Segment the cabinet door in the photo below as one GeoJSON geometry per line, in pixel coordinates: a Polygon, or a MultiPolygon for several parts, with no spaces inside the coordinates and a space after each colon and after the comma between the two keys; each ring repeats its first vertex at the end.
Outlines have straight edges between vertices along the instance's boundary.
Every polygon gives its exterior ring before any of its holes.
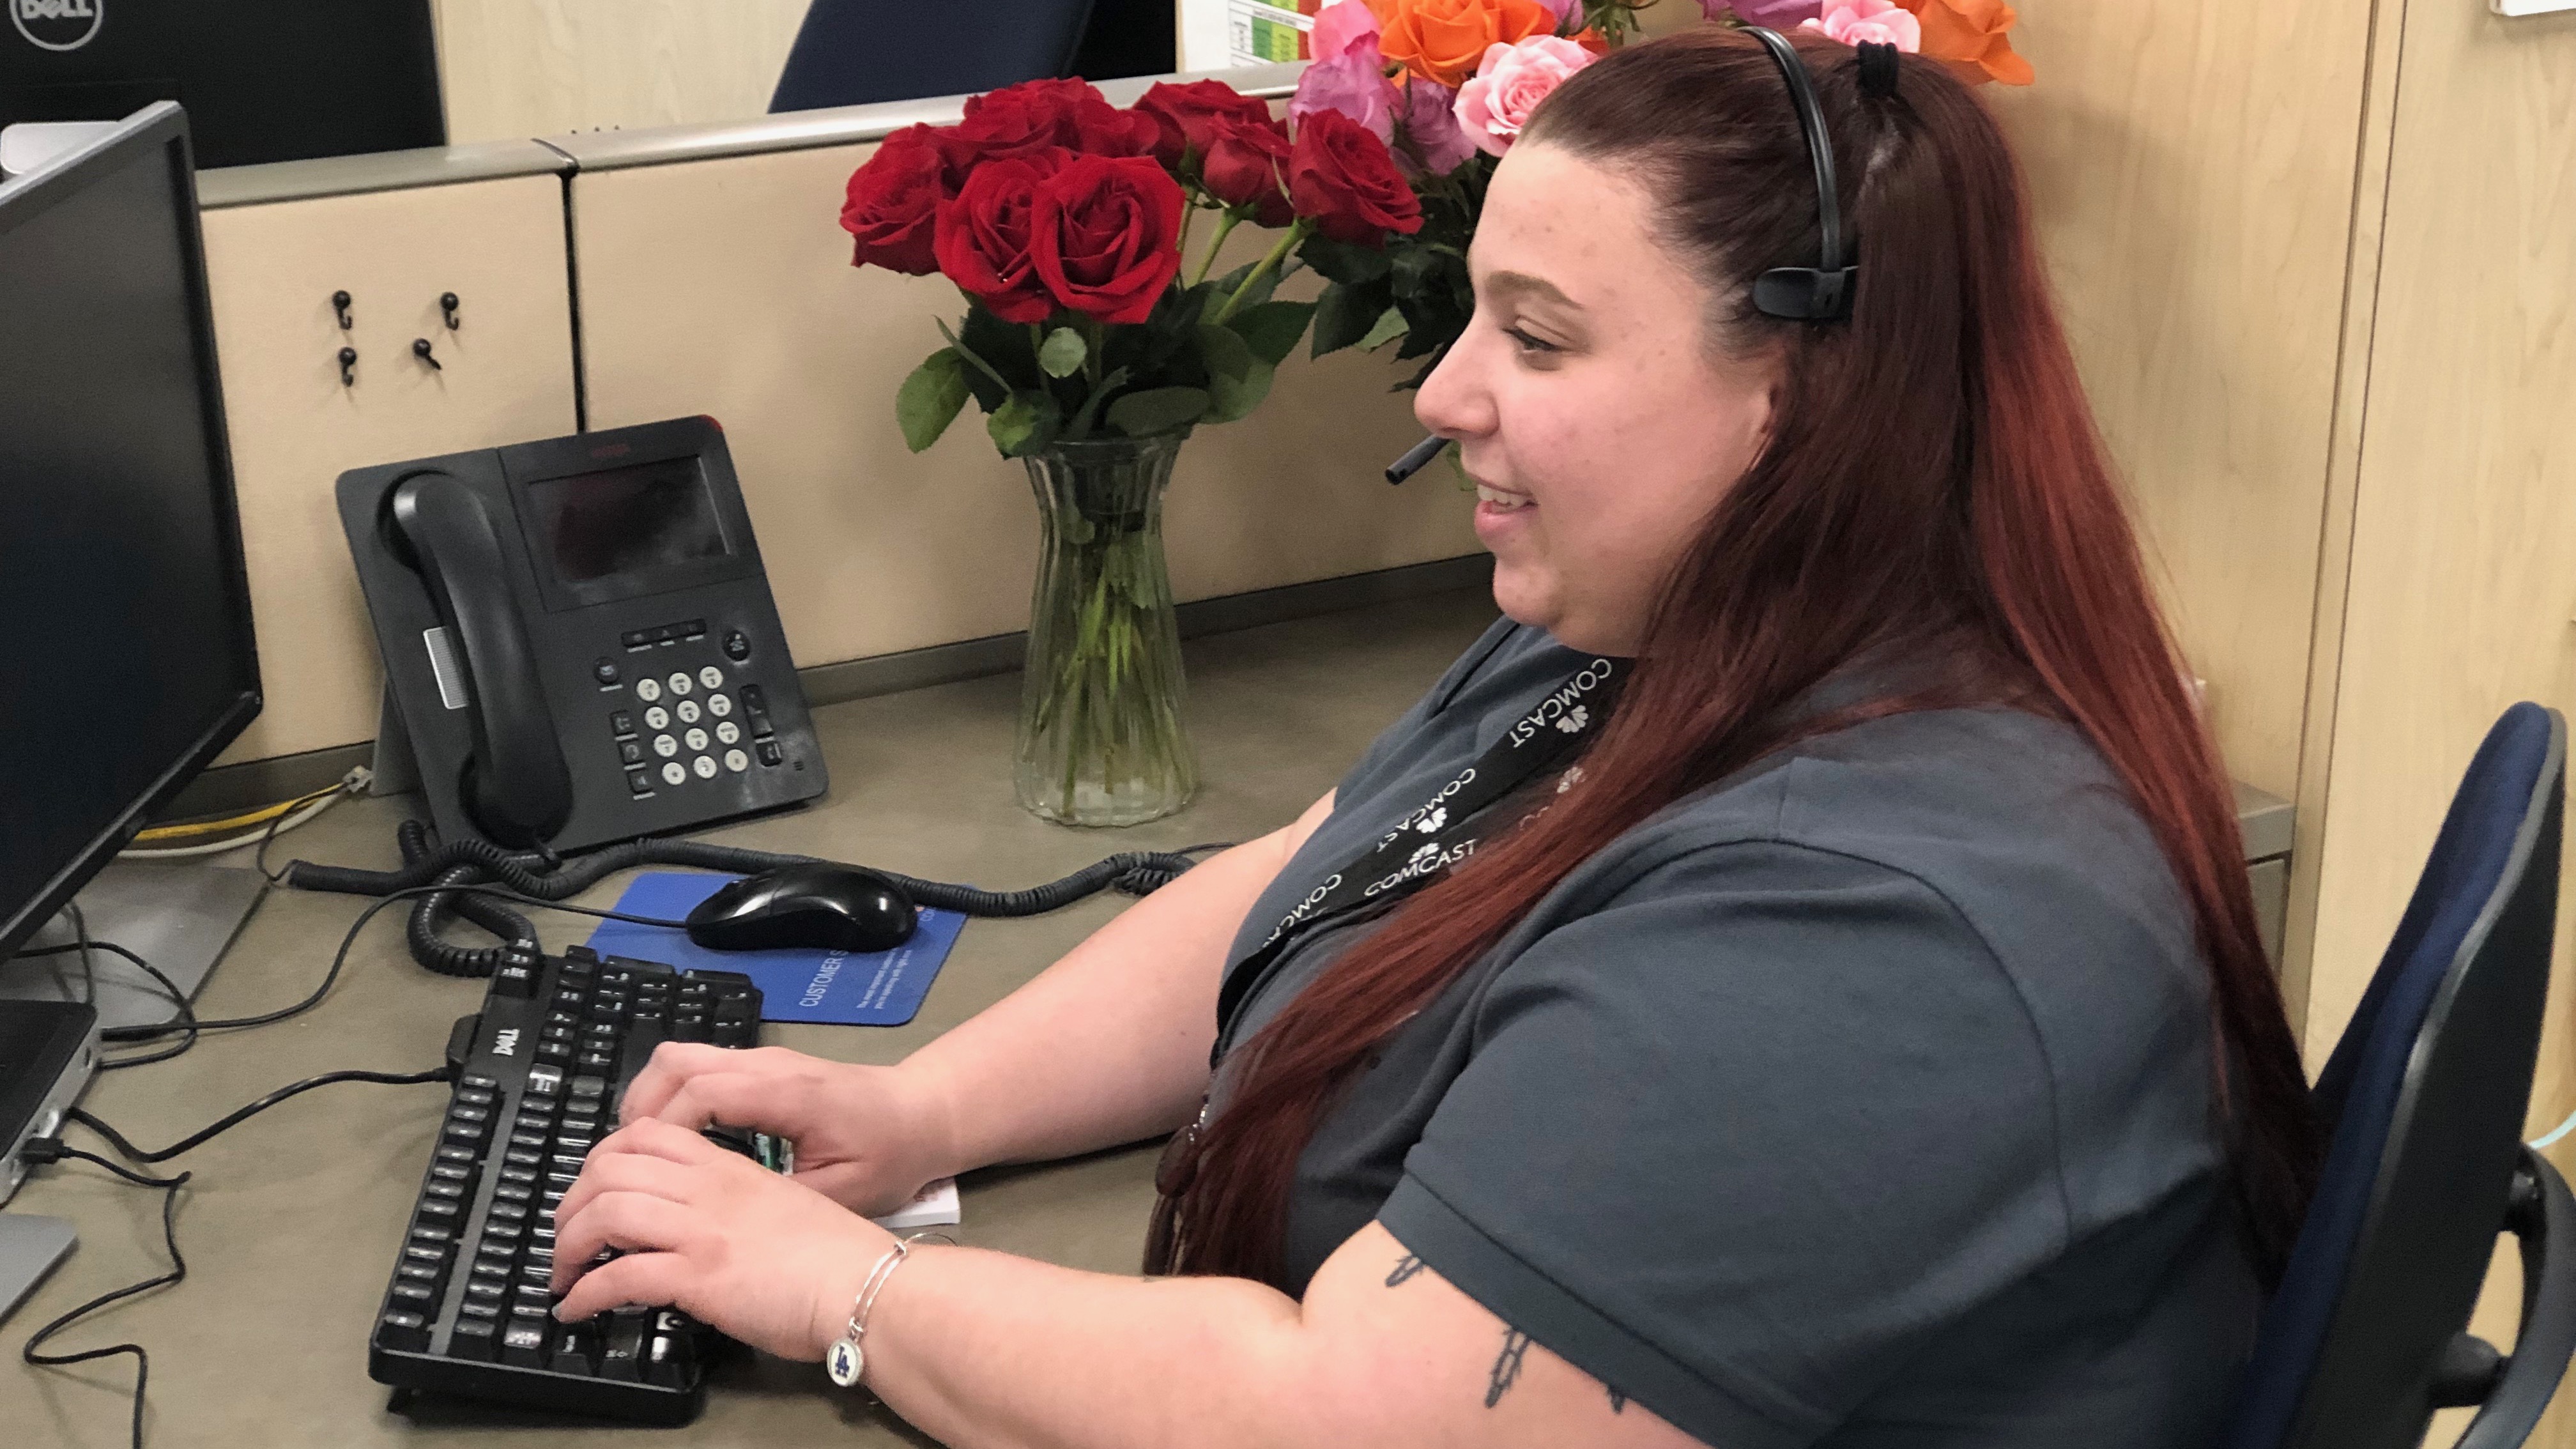
{"type": "Polygon", "coordinates": [[[219,763],[283,755],[370,739],[375,732],[381,672],[331,491],[339,473],[354,467],[570,433],[576,425],[561,182],[542,175],[216,209],[204,214],[207,263],[266,699],[265,711],[219,763]],[[348,292],[350,327],[340,327],[331,299],[348,292]],[[456,294],[458,327],[447,327],[439,298],[456,294]],[[338,355],[344,346],[359,354],[345,387],[338,355]],[[414,355],[415,339],[428,339],[437,368],[414,355]]]}

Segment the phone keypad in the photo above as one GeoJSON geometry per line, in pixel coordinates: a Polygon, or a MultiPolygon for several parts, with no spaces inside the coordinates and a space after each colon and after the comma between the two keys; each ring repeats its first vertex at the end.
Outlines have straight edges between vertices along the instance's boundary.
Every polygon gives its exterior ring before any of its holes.
{"type": "MultiPolygon", "coordinates": [[[[634,698],[646,707],[639,714],[625,709],[611,712],[610,723],[630,791],[639,798],[653,796],[658,788],[679,787],[696,780],[712,781],[729,772],[735,775],[784,765],[783,751],[772,727],[763,690],[756,684],[742,684],[736,689],[725,665],[705,664],[693,670],[682,668],[661,676],[642,675],[633,681],[634,698]]],[[[646,631],[620,641],[631,649],[678,644],[684,636],[679,625],[668,631],[646,631]]]]}

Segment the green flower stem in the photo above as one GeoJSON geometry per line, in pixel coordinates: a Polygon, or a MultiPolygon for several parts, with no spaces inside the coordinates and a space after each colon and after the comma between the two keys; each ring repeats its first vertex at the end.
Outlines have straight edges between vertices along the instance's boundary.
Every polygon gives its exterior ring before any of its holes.
{"type": "Polygon", "coordinates": [[[1269,273],[1277,269],[1284,262],[1289,252],[1311,231],[1311,224],[1306,218],[1299,218],[1282,235],[1279,241],[1245,278],[1243,282],[1209,321],[1209,325],[1221,325],[1237,311],[1246,295],[1269,273]]]}
{"type": "Polygon", "coordinates": [[[1210,244],[1189,284],[1194,287],[1204,282],[1211,267],[1231,231],[1240,223],[1243,217],[1229,209],[1224,215],[1210,244]]]}

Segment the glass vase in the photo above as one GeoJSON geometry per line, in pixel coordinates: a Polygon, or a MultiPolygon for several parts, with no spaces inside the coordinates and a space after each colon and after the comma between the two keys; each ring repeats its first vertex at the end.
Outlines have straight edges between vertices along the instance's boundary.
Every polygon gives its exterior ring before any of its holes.
{"type": "Polygon", "coordinates": [[[1182,720],[1185,681],[1162,537],[1162,499],[1186,432],[1140,439],[1119,438],[1059,443],[1025,459],[1043,527],[1016,747],[1015,788],[1020,805],[1042,818],[1071,825],[1124,826],[1157,819],[1183,808],[1197,788],[1196,756],[1182,720]]]}

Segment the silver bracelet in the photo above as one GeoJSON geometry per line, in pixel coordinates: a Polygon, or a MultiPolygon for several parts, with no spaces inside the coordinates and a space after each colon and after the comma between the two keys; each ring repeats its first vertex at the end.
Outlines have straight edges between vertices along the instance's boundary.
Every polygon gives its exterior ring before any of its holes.
{"type": "Polygon", "coordinates": [[[854,1306],[843,1335],[828,1348],[824,1362],[830,1379],[841,1388],[858,1386],[867,1364],[861,1345],[867,1319],[880,1292],[909,1255],[913,1243],[931,1238],[954,1246],[956,1240],[943,1233],[925,1232],[898,1239],[873,1267],[854,1300],[854,1306]]]}

